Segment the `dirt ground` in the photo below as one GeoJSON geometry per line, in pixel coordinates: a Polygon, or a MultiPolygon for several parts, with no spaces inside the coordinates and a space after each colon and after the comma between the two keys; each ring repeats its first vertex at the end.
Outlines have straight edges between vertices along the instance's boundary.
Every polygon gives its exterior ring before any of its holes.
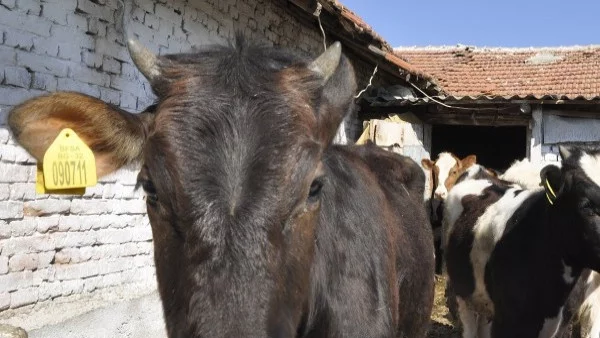
{"type": "Polygon", "coordinates": [[[447,308],[444,294],[445,292],[446,281],[444,277],[436,274],[435,296],[434,305],[431,318],[431,327],[429,331],[428,338],[461,338],[461,329],[455,326],[447,308]]]}

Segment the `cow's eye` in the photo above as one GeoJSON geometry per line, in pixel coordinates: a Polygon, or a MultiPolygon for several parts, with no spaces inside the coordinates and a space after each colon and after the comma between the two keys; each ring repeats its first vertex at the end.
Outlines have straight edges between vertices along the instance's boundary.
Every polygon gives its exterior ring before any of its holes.
{"type": "Polygon", "coordinates": [[[155,203],[159,200],[156,194],[156,189],[152,181],[148,180],[140,180],[139,183],[142,187],[146,194],[146,198],[148,203],[153,204],[157,204],[155,203]]]}
{"type": "Polygon", "coordinates": [[[320,196],[321,191],[323,186],[323,178],[318,178],[314,180],[313,181],[310,187],[308,197],[308,201],[309,203],[313,203],[317,201],[320,196]]]}

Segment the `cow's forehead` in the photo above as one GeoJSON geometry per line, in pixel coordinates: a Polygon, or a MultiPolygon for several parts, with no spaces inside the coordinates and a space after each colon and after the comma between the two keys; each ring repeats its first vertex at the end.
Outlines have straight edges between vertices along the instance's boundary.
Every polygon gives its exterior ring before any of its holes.
{"type": "Polygon", "coordinates": [[[449,153],[444,152],[439,155],[437,161],[435,162],[435,166],[438,167],[439,173],[449,173],[452,168],[457,165],[457,161],[456,158],[449,153]]]}
{"type": "Polygon", "coordinates": [[[579,161],[579,165],[583,170],[586,175],[598,186],[600,186],[600,154],[594,155],[589,154],[584,152],[581,157],[579,161]]]}

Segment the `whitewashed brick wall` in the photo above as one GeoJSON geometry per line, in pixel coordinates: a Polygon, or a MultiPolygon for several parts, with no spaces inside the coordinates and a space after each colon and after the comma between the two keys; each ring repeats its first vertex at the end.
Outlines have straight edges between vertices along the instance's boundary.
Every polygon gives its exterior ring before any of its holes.
{"type": "MultiPolygon", "coordinates": [[[[117,28],[120,21],[118,0],[0,0],[0,312],[75,294],[84,294],[114,286],[137,283],[151,289],[155,286],[151,235],[141,191],[134,191],[136,168],[125,169],[103,180],[96,187],[88,188],[84,197],[35,195],[35,163],[25,151],[15,144],[6,126],[7,113],[11,107],[31,97],[60,90],[73,90],[97,97],[132,112],[145,108],[153,99],[148,85],[131,63],[121,32],[117,28]]],[[[253,39],[294,49],[312,55],[322,52],[322,38],[317,27],[303,26],[286,11],[284,1],[252,0],[163,1],[135,0],[127,24],[153,52],[170,53],[190,50],[192,45],[231,39],[237,28],[253,39]]],[[[372,66],[355,62],[360,86],[368,82],[372,66]]],[[[347,124],[351,128],[358,126],[350,119],[347,124]]],[[[349,129],[346,134],[357,134],[355,129],[349,129]]]]}

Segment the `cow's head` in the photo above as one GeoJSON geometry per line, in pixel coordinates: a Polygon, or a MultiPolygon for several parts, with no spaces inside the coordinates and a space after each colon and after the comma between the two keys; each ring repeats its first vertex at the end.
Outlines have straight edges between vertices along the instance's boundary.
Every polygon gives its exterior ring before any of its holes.
{"type": "Polygon", "coordinates": [[[429,159],[424,158],[421,162],[424,169],[432,171],[432,187],[434,194],[434,198],[440,200],[445,200],[448,194],[448,192],[455,184],[460,175],[476,163],[476,155],[470,155],[461,160],[453,154],[447,152],[443,152],[438,155],[438,159],[434,162],[429,159]]]}
{"type": "Polygon", "coordinates": [[[321,161],[325,150],[330,144],[341,121],[351,107],[355,85],[353,69],[341,52],[340,43],[334,43],[317,59],[307,60],[277,49],[249,46],[239,39],[234,47],[210,46],[189,54],[155,56],[133,39],[128,41],[130,53],[139,70],[146,76],[159,100],[142,114],[130,114],[90,96],[65,92],[34,98],[14,108],[9,116],[9,124],[18,142],[40,161],[52,140],[65,127],[71,128],[94,150],[99,175],[107,174],[131,162],[139,161],[143,164],[137,180],[147,193],[147,207],[153,233],[157,274],[169,337],[294,337],[307,302],[310,269],[315,240],[315,229],[319,216],[321,188],[328,185],[321,161]]]}
{"type": "Polygon", "coordinates": [[[594,149],[577,147],[559,146],[562,163],[562,168],[552,165],[545,167],[540,173],[542,182],[546,190],[547,197],[552,209],[556,211],[553,219],[557,219],[565,226],[559,235],[562,242],[568,247],[570,258],[596,271],[600,271],[600,149],[594,149]]]}

